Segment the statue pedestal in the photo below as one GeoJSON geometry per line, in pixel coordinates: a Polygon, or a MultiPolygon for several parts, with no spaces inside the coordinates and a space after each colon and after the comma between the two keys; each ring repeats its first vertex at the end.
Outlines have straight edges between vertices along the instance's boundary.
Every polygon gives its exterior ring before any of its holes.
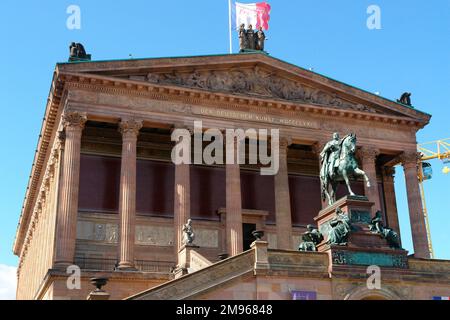
{"type": "Polygon", "coordinates": [[[184,275],[189,273],[190,264],[191,256],[191,251],[200,247],[192,244],[186,244],[181,247],[181,248],[178,253],[178,264],[175,270],[174,269],[174,274],[175,278],[178,278],[184,275]]]}
{"type": "Polygon", "coordinates": [[[368,225],[371,221],[372,218],[371,209],[374,203],[369,201],[366,196],[346,196],[336,201],[333,205],[327,207],[320,211],[318,215],[313,219],[317,222],[319,231],[324,235],[325,242],[328,240],[328,234],[331,228],[329,224],[330,220],[336,217],[336,209],[340,208],[349,218],[352,228],[348,241],[348,245],[352,247],[380,247],[387,246],[386,242],[379,235],[371,233],[368,225]]]}
{"type": "Polygon", "coordinates": [[[407,251],[403,249],[392,249],[384,238],[380,234],[374,233],[369,230],[369,224],[372,218],[371,209],[374,203],[369,201],[365,196],[347,196],[340,199],[330,206],[320,211],[318,215],[313,219],[317,222],[319,231],[323,234],[324,238],[323,242],[317,246],[317,250],[321,252],[328,252],[330,257],[330,267],[338,265],[377,265],[383,267],[407,268],[407,251]],[[344,214],[348,216],[352,229],[345,245],[328,244],[329,233],[332,228],[330,222],[336,215],[336,208],[340,208],[344,214]]]}

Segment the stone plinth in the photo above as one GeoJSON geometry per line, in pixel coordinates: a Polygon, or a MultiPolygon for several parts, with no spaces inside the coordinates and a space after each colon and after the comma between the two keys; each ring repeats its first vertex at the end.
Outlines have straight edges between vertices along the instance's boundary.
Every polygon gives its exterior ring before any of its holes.
{"type": "Polygon", "coordinates": [[[87,300],[109,300],[110,296],[110,294],[102,290],[103,291],[99,291],[93,290],[95,291],[90,292],[87,298],[87,300]]]}
{"type": "Polygon", "coordinates": [[[341,265],[376,265],[381,267],[402,268],[407,268],[407,251],[402,249],[392,249],[384,238],[380,234],[374,233],[369,230],[369,224],[372,218],[371,209],[374,203],[369,201],[365,196],[347,196],[340,199],[330,206],[320,211],[318,216],[314,218],[318,225],[318,227],[324,236],[325,241],[317,246],[317,250],[321,252],[328,252],[330,261],[330,272],[333,266],[341,265]],[[341,209],[343,213],[347,214],[350,220],[352,230],[349,235],[347,245],[333,245],[327,244],[328,234],[331,228],[329,224],[330,220],[335,217],[337,208],[341,209]]]}
{"type": "Polygon", "coordinates": [[[198,249],[200,247],[192,244],[184,244],[179,251],[178,256],[178,264],[175,270],[174,271],[175,278],[178,278],[184,275],[189,273],[189,272],[191,257],[192,250],[198,249]]]}
{"type": "Polygon", "coordinates": [[[342,212],[348,215],[354,231],[350,234],[349,241],[349,246],[359,246],[363,247],[382,246],[385,242],[379,235],[373,234],[369,231],[368,225],[371,221],[372,218],[371,209],[374,204],[373,202],[368,201],[367,197],[363,196],[347,196],[338,200],[332,205],[322,209],[314,219],[317,222],[319,230],[323,233],[326,242],[330,230],[329,221],[336,216],[336,209],[341,208],[342,212]]]}
{"type": "Polygon", "coordinates": [[[367,248],[347,246],[331,245],[323,243],[318,246],[318,251],[329,253],[330,264],[330,268],[338,266],[351,266],[357,265],[366,266],[375,265],[381,267],[399,268],[403,269],[408,268],[408,264],[407,251],[402,249],[380,248],[367,248]]]}
{"type": "Polygon", "coordinates": [[[270,268],[268,257],[268,241],[257,240],[252,243],[250,247],[254,250],[255,250],[255,266],[254,264],[255,273],[261,274],[265,274],[270,268]]]}

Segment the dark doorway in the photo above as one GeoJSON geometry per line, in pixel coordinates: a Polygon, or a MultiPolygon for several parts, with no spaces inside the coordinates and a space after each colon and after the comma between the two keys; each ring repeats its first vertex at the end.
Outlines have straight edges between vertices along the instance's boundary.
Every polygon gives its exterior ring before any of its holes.
{"type": "Polygon", "coordinates": [[[244,223],[243,226],[243,250],[245,251],[250,249],[251,242],[252,243],[253,243],[255,239],[253,235],[252,236],[252,232],[256,230],[256,224],[252,224],[244,223]]]}

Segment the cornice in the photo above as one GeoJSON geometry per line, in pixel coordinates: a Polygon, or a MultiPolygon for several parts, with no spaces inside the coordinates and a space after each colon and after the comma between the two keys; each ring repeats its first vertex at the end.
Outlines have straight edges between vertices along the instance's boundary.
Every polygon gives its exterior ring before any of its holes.
{"type": "Polygon", "coordinates": [[[16,233],[13,249],[14,254],[19,255],[22,249],[25,235],[36,200],[40,185],[43,178],[43,171],[50,156],[49,147],[54,129],[57,121],[58,109],[60,104],[64,85],[57,72],[54,72],[46,107],[38,142],[31,170],[20,217],[16,233]]]}

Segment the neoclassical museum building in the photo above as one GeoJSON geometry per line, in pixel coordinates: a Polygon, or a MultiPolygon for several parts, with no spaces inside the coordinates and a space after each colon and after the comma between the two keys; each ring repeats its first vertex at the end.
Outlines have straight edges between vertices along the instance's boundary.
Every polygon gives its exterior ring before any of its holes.
{"type": "MultiPolygon", "coordinates": [[[[90,278],[108,278],[102,289],[110,299],[429,299],[450,296],[450,261],[431,259],[418,182],[416,132],[428,124],[431,116],[411,106],[390,100],[280,60],[262,52],[245,52],[237,54],[102,61],[74,61],[56,64],[13,249],[19,258],[17,299],[86,299],[94,288],[90,278]],[[274,175],[260,175],[260,164],[174,164],[170,156],[175,143],[170,137],[175,128],[193,129],[194,121],[202,121],[203,129],[279,129],[279,171],[274,175]],[[336,203],[331,206],[321,198],[319,154],[335,131],[342,137],[354,132],[357,138],[356,158],[371,182],[370,187],[358,178],[352,182],[353,191],[362,197],[348,197],[345,185],[338,186],[336,203]],[[394,183],[394,174],[405,176],[409,214],[414,250],[410,252],[400,248],[391,248],[380,235],[364,227],[380,211],[384,225],[400,235],[394,183]],[[334,246],[323,243],[314,251],[298,251],[307,224],[318,228],[339,206],[358,227],[346,245],[334,246]],[[369,288],[367,267],[372,265],[380,267],[381,284],[380,288],[369,288]],[[189,218],[195,234],[194,242],[183,243],[183,226],[189,218]],[[254,230],[264,231],[255,241],[254,230]]],[[[256,142],[248,138],[247,147],[256,142]]]]}

